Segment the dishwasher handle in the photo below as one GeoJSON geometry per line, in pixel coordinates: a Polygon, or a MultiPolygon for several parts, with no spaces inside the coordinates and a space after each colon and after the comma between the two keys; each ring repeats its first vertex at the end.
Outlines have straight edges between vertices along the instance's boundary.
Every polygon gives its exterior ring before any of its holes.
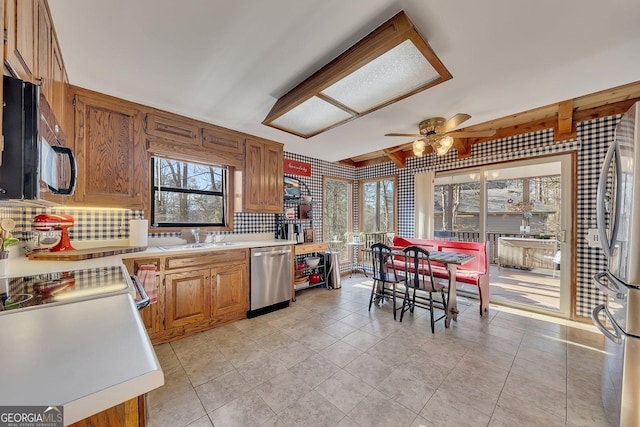
{"type": "Polygon", "coordinates": [[[150,299],[138,277],[134,275],[130,275],[131,279],[137,291],[141,298],[140,300],[136,301],[136,306],[138,310],[141,310],[150,304],[150,299]]]}
{"type": "Polygon", "coordinates": [[[252,257],[273,256],[278,256],[292,253],[290,249],[285,249],[287,250],[276,251],[260,252],[256,252],[252,253],[252,257]]]}

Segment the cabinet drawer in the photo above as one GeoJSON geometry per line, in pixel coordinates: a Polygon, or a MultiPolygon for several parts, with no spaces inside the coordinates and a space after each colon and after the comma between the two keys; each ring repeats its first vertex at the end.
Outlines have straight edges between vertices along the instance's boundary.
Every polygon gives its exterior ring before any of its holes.
{"type": "Polygon", "coordinates": [[[167,257],[165,267],[168,270],[200,266],[204,266],[208,267],[215,264],[234,262],[246,262],[248,258],[247,254],[247,250],[233,250],[231,251],[220,251],[184,256],[167,257]]]}
{"type": "Polygon", "coordinates": [[[175,141],[178,141],[190,145],[195,145],[200,146],[200,130],[197,124],[190,122],[186,119],[182,120],[149,113],[145,117],[145,132],[150,135],[156,136],[175,141]]]}
{"type": "Polygon", "coordinates": [[[242,154],[244,151],[244,141],[241,136],[230,131],[215,127],[206,127],[202,129],[202,143],[203,147],[235,154],[242,154]]]}
{"type": "Polygon", "coordinates": [[[295,255],[306,254],[310,253],[328,251],[328,243],[310,243],[306,244],[298,245],[294,246],[294,251],[295,255]]]}
{"type": "Polygon", "coordinates": [[[135,275],[139,269],[143,265],[154,265],[158,273],[161,268],[161,258],[134,258],[132,259],[124,259],[123,262],[129,273],[135,275]]]}

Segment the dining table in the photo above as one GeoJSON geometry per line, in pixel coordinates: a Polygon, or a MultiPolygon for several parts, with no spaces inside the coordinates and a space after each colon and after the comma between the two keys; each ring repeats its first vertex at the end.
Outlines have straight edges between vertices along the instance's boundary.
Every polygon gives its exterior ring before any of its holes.
{"type": "MultiPolygon", "coordinates": [[[[430,260],[436,262],[443,264],[447,270],[448,274],[448,296],[447,311],[445,319],[445,327],[448,328],[452,320],[456,322],[459,311],[457,307],[456,276],[457,267],[467,263],[474,259],[474,256],[455,252],[428,251],[430,260]]],[[[395,246],[391,246],[390,256],[396,256],[405,257],[404,247],[395,246]]],[[[370,248],[363,248],[363,252],[371,253],[374,251],[370,248]]]]}

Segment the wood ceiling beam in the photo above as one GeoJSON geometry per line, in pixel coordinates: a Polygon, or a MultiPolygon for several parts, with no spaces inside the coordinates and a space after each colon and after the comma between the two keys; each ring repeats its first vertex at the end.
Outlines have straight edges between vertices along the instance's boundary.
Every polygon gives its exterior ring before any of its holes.
{"type": "Polygon", "coordinates": [[[576,138],[576,125],[573,119],[574,106],[573,105],[573,100],[566,100],[558,104],[557,118],[558,120],[556,125],[554,128],[554,140],[558,142],[576,138]]]}
{"type": "Polygon", "coordinates": [[[457,149],[458,153],[458,158],[466,158],[471,157],[471,145],[469,142],[468,138],[455,138],[454,141],[453,147],[457,149]]]}
{"type": "Polygon", "coordinates": [[[350,158],[346,159],[345,159],[337,161],[338,164],[342,164],[343,165],[357,167],[357,165],[355,161],[354,161],[350,158]]]}
{"type": "Polygon", "coordinates": [[[387,157],[389,157],[395,164],[397,168],[401,169],[406,167],[406,157],[404,152],[402,151],[391,151],[386,149],[382,151],[384,151],[387,157]]]}
{"type": "MultiPolygon", "coordinates": [[[[636,102],[640,102],[640,81],[625,85],[534,109],[460,129],[466,131],[494,129],[498,132],[494,136],[478,138],[468,138],[464,141],[455,140],[454,145],[460,157],[469,156],[473,144],[486,142],[547,129],[554,129],[556,141],[565,140],[557,138],[563,136],[567,139],[577,137],[574,133],[577,123],[624,113],[636,102]],[[571,132],[566,132],[570,123],[571,132]]],[[[344,164],[352,164],[359,167],[388,162],[390,158],[383,150],[358,156],[338,162],[344,164]]],[[[403,151],[406,159],[413,156],[411,149],[412,142],[405,144],[388,148],[393,151],[403,151]]],[[[429,153],[428,149],[425,154],[429,153]]]]}

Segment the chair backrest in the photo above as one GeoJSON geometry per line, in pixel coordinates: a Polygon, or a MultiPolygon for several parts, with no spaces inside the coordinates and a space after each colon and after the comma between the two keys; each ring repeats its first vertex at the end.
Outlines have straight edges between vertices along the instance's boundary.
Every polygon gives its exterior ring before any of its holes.
{"type": "Polygon", "coordinates": [[[391,273],[395,279],[396,275],[395,266],[391,263],[386,262],[391,256],[391,251],[390,247],[382,243],[376,243],[371,246],[372,253],[373,275],[374,280],[387,281],[391,275],[391,273]]]}
{"type": "Polygon", "coordinates": [[[435,289],[435,283],[431,268],[431,262],[429,252],[423,248],[418,246],[413,245],[406,247],[403,251],[405,254],[405,271],[407,274],[406,282],[408,286],[420,289],[435,289]]]}

